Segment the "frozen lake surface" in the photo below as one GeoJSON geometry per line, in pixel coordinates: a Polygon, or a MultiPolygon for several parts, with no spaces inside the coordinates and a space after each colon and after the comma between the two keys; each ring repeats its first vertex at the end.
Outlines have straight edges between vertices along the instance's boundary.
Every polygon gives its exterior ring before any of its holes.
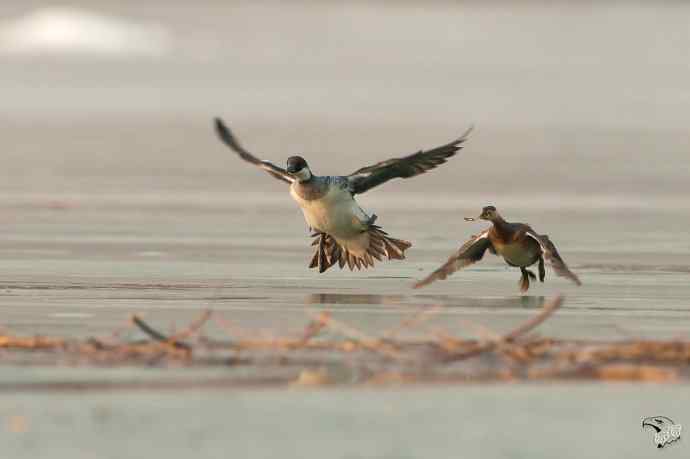
{"type": "MultiPolygon", "coordinates": [[[[688,180],[690,91],[688,7],[681,3],[663,5],[508,3],[369,4],[307,3],[284,8],[271,3],[173,2],[115,2],[100,0],[67,9],[45,8],[45,1],[4,1],[0,7],[0,81],[3,103],[0,113],[0,326],[17,333],[80,337],[108,335],[136,312],[163,329],[183,326],[205,309],[266,337],[303,330],[309,311],[330,310],[334,317],[373,335],[425,307],[442,307],[429,323],[462,335],[469,321],[502,333],[534,314],[545,298],[564,293],[564,307],[538,330],[544,336],[593,339],[690,338],[690,184],[688,180]],[[392,236],[413,241],[407,261],[381,263],[373,271],[317,273],[306,268],[312,254],[303,218],[281,183],[239,161],[213,137],[211,118],[222,115],[248,149],[280,164],[291,154],[304,154],[317,174],[347,174],[365,165],[447,142],[473,124],[477,127],[465,150],[444,167],[412,180],[391,182],[360,197],[360,202],[392,236]],[[510,220],[527,222],[550,237],[584,284],[580,289],[550,274],[522,297],[517,290],[518,273],[494,257],[418,292],[409,287],[484,225],[462,221],[490,203],[510,220]],[[100,41],[61,32],[98,31],[100,41]]],[[[229,450],[239,457],[388,457],[648,457],[654,453],[650,432],[641,432],[641,418],[662,413],[684,425],[686,386],[507,385],[313,391],[160,389],[80,392],[81,383],[218,377],[218,369],[74,369],[0,365],[0,411],[4,451],[11,457],[226,457],[229,450]],[[27,392],[26,383],[67,383],[62,390],[27,392]]],[[[678,458],[687,447],[681,442],[663,453],[678,458]]]]}

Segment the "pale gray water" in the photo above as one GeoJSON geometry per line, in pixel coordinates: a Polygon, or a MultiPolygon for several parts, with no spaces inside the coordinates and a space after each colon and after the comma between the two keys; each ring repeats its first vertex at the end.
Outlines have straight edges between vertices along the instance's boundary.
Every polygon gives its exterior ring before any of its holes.
{"type": "Polygon", "coordinates": [[[656,450],[651,430],[642,431],[641,419],[661,412],[680,424],[688,412],[687,397],[680,397],[681,391],[670,387],[621,385],[611,386],[503,386],[483,387],[419,388],[412,392],[405,390],[312,391],[188,392],[181,398],[178,393],[150,392],[100,394],[28,395],[0,396],[3,414],[20,418],[28,433],[0,433],[5,454],[15,458],[60,457],[75,459],[138,457],[184,458],[201,457],[301,458],[306,457],[351,458],[486,457],[509,458],[590,458],[611,457],[644,458],[659,456],[671,458],[687,457],[687,438],[662,450],[656,450]]]}
{"type": "MultiPolygon", "coordinates": [[[[16,52],[16,37],[36,38],[35,25],[55,31],[57,19],[68,19],[67,29],[80,29],[74,11],[38,10],[44,22],[17,19],[47,3],[4,1],[0,6],[0,295],[1,325],[17,333],[81,336],[110,333],[136,311],[160,327],[181,326],[207,307],[240,325],[270,335],[302,330],[308,309],[323,309],[371,334],[396,325],[405,316],[431,304],[446,306],[429,325],[462,334],[467,320],[503,332],[535,312],[542,300],[562,292],[568,297],[563,309],[539,330],[543,335],[584,338],[688,338],[690,315],[690,213],[688,176],[690,99],[690,8],[682,3],[659,5],[612,3],[571,6],[538,3],[380,4],[301,3],[287,7],[269,3],[178,2],[86,2],[81,6],[109,21],[116,19],[164,31],[159,54],[133,57],[101,50],[87,54],[16,52]],[[289,154],[304,153],[317,173],[348,173],[366,164],[447,142],[474,122],[476,131],[461,156],[427,176],[387,184],[360,198],[392,235],[415,242],[407,261],[381,264],[374,271],[318,274],[305,268],[311,255],[303,219],[280,183],[240,162],[212,136],[211,117],[222,114],[250,150],[281,164],[289,154]],[[493,258],[417,293],[408,287],[483,226],[461,221],[487,204],[495,204],[510,219],[528,222],[551,237],[585,285],[578,289],[552,275],[522,298],[517,291],[518,274],[493,258]]],[[[638,430],[640,417],[663,413],[684,423],[677,399],[684,389],[649,386],[596,388],[495,386],[488,388],[325,393],[312,396],[301,392],[195,393],[193,400],[170,394],[90,394],[82,406],[73,395],[3,395],[1,416],[28,415],[30,432],[4,443],[13,457],[104,457],[140,457],[121,445],[156,447],[160,457],[216,457],[218,444],[232,444],[241,457],[323,457],[330,447],[334,457],[456,457],[469,453],[489,457],[611,456],[644,457],[654,453],[649,433],[638,430]],[[86,432],[79,453],[64,428],[86,432]],[[117,413],[101,424],[89,410],[117,413]],[[534,441],[542,429],[548,427],[550,442],[534,441]],[[583,453],[570,446],[593,445],[583,453]]],[[[106,371],[27,370],[0,365],[2,382],[119,379],[106,371]]],[[[133,370],[127,381],[151,376],[133,370]]]]}
{"type": "MultiPolygon", "coordinates": [[[[558,158],[546,160],[535,153],[487,148],[486,144],[511,135],[498,129],[478,132],[461,155],[443,168],[413,180],[389,183],[361,197],[362,204],[379,215],[384,230],[415,242],[407,261],[380,263],[375,270],[354,273],[336,270],[320,275],[306,267],[312,253],[302,216],[280,183],[237,160],[212,137],[208,120],[168,128],[150,120],[135,137],[135,143],[152,145],[170,135],[191,148],[196,141],[205,147],[192,155],[183,147],[166,150],[124,147],[102,167],[102,157],[82,148],[69,149],[69,160],[59,162],[43,151],[36,187],[9,189],[0,201],[4,223],[0,265],[6,326],[24,333],[50,333],[54,326],[70,334],[106,333],[137,310],[162,325],[189,321],[203,307],[226,312],[234,321],[264,328],[289,326],[299,330],[306,320],[305,308],[327,308],[374,334],[382,325],[392,325],[421,305],[448,305],[438,320],[446,322],[445,315],[477,321],[498,329],[510,328],[517,319],[533,313],[543,298],[562,292],[568,297],[563,312],[546,325],[543,332],[565,337],[631,337],[662,338],[687,337],[690,264],[690,210],[680,194],[665,196],[658,190],[636,197],[634,181],[652,174],[641,162],[621,190],[576,193],[578,189],[593,190],[613,172],[617,153],[601,149],[600,168],[583,160],[564,171],[558,158]],[[460,243],[486,225],[461,221],[464,215],[476,215],[481,205],[493,203],[509,218],[530,223],[540,231],[551,235],[565,258],[586,284],[580,289],[550,275],[545,284],[533,284],[530,301],[520,297],[516,285],[519,275],[491,256],[481,263],[418,292],[409,289],[412,282],[445,260],[460,243]],[[533,161],[536,173],[526,185],[503,191],[483,157],[492,151],[512,169],[533,161]],[[568,187],[539,180],[540,176],[570,173],[568,187]]],[[[113,136],[105,125],[83,123],[85,131],[103,133],[103,146],[126,145],[129,137],[113,136]]],[[[78,130],[50,128],[41,134],[54,145],[70,144],[78,130]]],[[[366,155],[354,149],[348,171],[387,154],[366,155]]],[[[121,119],[111,128],[134,133],[138,127],[121,119]]],[[[13,159],[31,171],[32,156],[26,155],[13,159]]],[[[345,126],[341,138],[345,146],[356,143],[345,126]]],[[[11,136],[32,138],[29,129],[18,127],[11,136]]],[[[652,177],[661,186],[667,176],[659,174],[652,177]]],[[[320,157],[326,171],[335,169],[320,157]]],[[[669,144],[660,133],[656,140],[669,144]]],[[[19,179],[8,175],[6,184],[19,179]]]]}

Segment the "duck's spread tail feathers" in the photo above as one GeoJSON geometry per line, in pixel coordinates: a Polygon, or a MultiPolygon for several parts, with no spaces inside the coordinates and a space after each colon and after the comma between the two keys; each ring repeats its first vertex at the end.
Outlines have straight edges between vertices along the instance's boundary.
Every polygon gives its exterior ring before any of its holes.
{"type": "Polygon", "coordinates": [[[363,253],[357,254],[350,251],[332,236],[326,233],[316,232],[310,235],[315,238],[311,245],[316,247],[315,252],[308,268],[317,268],[321,274],[337,263],[341,270],[346,266],[351,270],[374,267],[374,259],[381,261],[385,258],[401,260],[405,258],[405,251],[412,246],[410,242],[389,237],[379,226],[371,225],[367,231],[369,238],[369,245],[363,253]]]}

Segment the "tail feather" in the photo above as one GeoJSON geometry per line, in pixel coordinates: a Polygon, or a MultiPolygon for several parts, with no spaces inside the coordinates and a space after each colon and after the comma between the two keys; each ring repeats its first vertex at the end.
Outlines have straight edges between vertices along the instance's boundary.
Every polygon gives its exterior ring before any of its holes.
{"type": "Polygon", "coordinates": [[[325,271],[338,261],[336,255],[340,248],[328,235],[321,233],[316,235],[317,239],[310,244],[317,247],[310,263],[309,268],[318,268],[319,272],[321,273],[325,271]]]}
{"type": "Polygon", "coordinates": [[[318,255],[318,264],[319,272],[323,272],[324,270],[325,260],[326,256],[325,251],[324,237],[320,237],[317,251],[318,255]]]}
{"type": "Polygon", "coordinates": [[[357,268],[357,270],[361,270],[361,258],[357,257],[353,257],[353,261],[355,265],[357,268]]]}
{"type": "MultiPolygon", "coordinates": [[[[370,256],[374,258],[380,262],[381,260],[382,262],[382,257],[386,255],[383,249],[379,249],[374,247],[372,247],[372,249],[368,252],[370,256]]],[[[372,259],[372,263],[373,265],[373,261],[372,259]]]]}
{"type": "Polygon", "coordinates": [[[337,244],[332,244],[332,249],[329,255],[329,258],[332,263],[330,264],[334,264],[339,260],[340,256],[341,249],[339,245],[337,244]]]}
{"type": "Polygon", "coordinates": [[[367,267],[372,267],[374,266],[374,262],[372,257],[370,253],[365,253],[364,260],[366,261],[367,267]]]}
{"type": "Polygon", "coordinates": [[[372,234],[370,237],[370,247],[368,252],[375,258],[379,261],[382,261],[382,257],[386,257],[386,252],[385,245],[382,239],[377,235],[372,234]]]}
{"type": "MultiPolygon", "coordinates": [[[[314,254],[314,255],[310,263],[309,268],[314,268],[318,266],[319,253],[318,249],[314,254]]],[[[314,245],[316,244],[311,244],[314,245]]]]}
{"type": "Polygon", "coordinates": [[[396,259],[400,260],[405,259],[405,251],[412,246],[410,242],[389,237],[387,233],[375,225],[371,225],[367,231],[369,236],[369,245],[363,255],[356,255],[343,246],[333,237],[327,233],[317,232],[310,235],[316,239],[310,244],[316,248],[308,268],[318,268],[320,274],[336,264],[342,269],[346,266],[352,271],[356,268],[358,270],[374,267],[375,260],[382,261],[386,256],[389,260],[396,259]]]}
{"type": "Polygon", "coordinates": [[[345,257],[346,257],[347,264],[350,271],[353,271],[354,269],[354,261],[352,255],[348,252],[350,251],[346,251],[345,257]]]}

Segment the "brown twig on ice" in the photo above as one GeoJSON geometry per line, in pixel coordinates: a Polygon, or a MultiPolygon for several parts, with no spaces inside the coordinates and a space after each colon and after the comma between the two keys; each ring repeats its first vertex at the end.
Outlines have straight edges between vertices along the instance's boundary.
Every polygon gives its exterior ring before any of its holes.
{"type": "Polygon", "coordinates": [[[648,365],[613,364],[595,365],[589,364],[587,365],[578,365],[573,367],[559,368],[550,368],[529,370],[527,374],[527,378],[536,380],[551,379],[562,379],[575,380],[579,379],[613,381],[635,381],[658,382],[673,382],[679,380],[679,372],[677,368],[666,368],[658,366],[648,365]]]}
{"type": "Polygon", "coordinates": [[[52,363],[91,365],[226,365],[230,362],[238,362],[237,353],[245,355],[241,362],[256,365],[256,374],[273,384],[287,384],[295,379],[293,369],[301,370],[296,381],[302,385],[349,382],[354,384],[445,383],[522,380],[540,380],[667,381],[686,380],[690,377],[690,341],[681,339],[664,341],[644,340],[563,340],[535,336],[530,333],[549,318],[564,302],[560,296],[546,302],[534,315],[506,333],[497,333],[481,325],[469,324],[477,338],[467,339],[444,330],[424,323],[438,312],[440,308],[423,310],[404,320],[396,328],[373,335],[333,318],[328,312],[314,311],[304,329],[296,334],[280,329],[281,337],[243,329],[216,315],[212,319],[233,336],[231,340],[196,339],[213,315],[207,310],[180,332],[165,335],[135,314],[130,322],[145,334],[148,339],[128,338],[120,333],[107,339],[16,336],[4,331],[0,335],[0,363],[52,363]],[[315,370],[332,366],[336,368],[348,367],[353,376],[344,377],[337,372],[315,370]],[[289,365],[287,379],[271,370],[274,365],[289,365]],[[405,337],[399,332],[413,328],[416,336],[425,331],[421,338],[405,337]]]}
{"type": "Polygon", "coordinates": [[[187,344],[182,342],[176,341],[174,339],[170,338],[158,331],[153,328],[145,322],[137,315],[133,315],[131,319],[134,324],[143,332],[156,341],[173,346],[175,348],[179,349],[183,349],[187,351],[191,351],[191,347],[187,344]]]}
{"type": "Polygon", "coordinates": [[[6,335],[0,335],[0,348],[31,349],[53,349],[65,347],[67,344],[67,340],[56,338],[50,338],[38,336],[34,337],[17,337],[6,335]]]}
{"type": "Polygon", "coordinates": [[[554,299],[545,303],[539,313],[510,332],[495,339],[491,339],[483,343],[479,343],[468,350],[459,352],[447,353],[442,359],[445,363],[470,358],[513,342],[518,338],[524,335],[542,323],[556,310],[563,304],[563,297],[560,295],[554,299]]]}
{"type": "Polygon", "coordinates": [[[174,341],[179,341],[190,337],[199,332],[210,318],[212,314],[212,310],[207,310],[202,313],[200,317],[194,321],[185,329],[181,331],[176,333],[168,339],[174,341]]]}
{"type": "MultiPolygon", "coordinates": [[[[381,354],[393,359],[402,360],[406,358],[394,348],[391,344],[379,339],[372,338],[363,332],[349,325],[334,319],[330,316],[327,316],[324,321],[324,325],[335,332],[353,340],[359,345],[364,348],[381,354]]],[[[319,321],[319,316],[311,316],[319,321]]]]}
{"type": "Polygon", "coordinates": [[[564,296],[560,295],[550,301],[543,304],[541,312],[516,328],[514,330],[503,336],[503,341],[512,341],[532,330],[542,323],[562,305],[564,296]]]}
{"type": "Polygon", "coordinates": [[[317,336],[323,329],[327,327],[328,322],[330,319],[330,313],[326,312],[321,312],[307,324],[300,340],[301,343],[304,344],[308,343],[311,339],[317,336]]]}
{"type": "Polygon", "coordinates": [[[386,339],[394,339],[402,331],[421,324],[436,316],[439,312],[443,310],[443,305],[434,305],[430,307],[424,307],[409,317],[404,318],[397,326],[384,332],[381,336],[386,339]]]}

